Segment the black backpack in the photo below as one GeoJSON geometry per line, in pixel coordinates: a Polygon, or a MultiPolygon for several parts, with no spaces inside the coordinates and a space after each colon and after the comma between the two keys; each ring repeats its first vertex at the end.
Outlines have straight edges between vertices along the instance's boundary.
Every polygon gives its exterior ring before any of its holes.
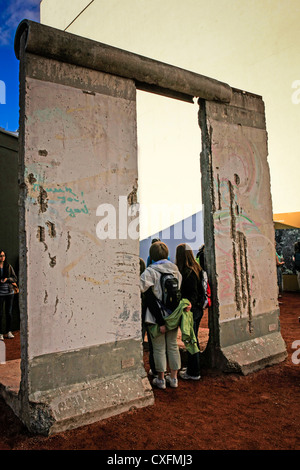
{"type": "Polygon", "coordinates": [[[161,284],[162,294],[162,302],[165,307],[169,310],[174,311],[178,306],[181,299],[181,295],[179,287],[179,283],[173,274],[169,273],[163,273],[160,280],[161,284]]]}

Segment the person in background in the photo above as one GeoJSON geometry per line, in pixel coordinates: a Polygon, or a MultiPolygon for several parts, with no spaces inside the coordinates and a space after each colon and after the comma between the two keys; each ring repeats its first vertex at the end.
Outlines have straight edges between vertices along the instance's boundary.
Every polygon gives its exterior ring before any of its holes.
{"type": "Polygon", "coordinates": [[[11,331],[12,325],[12,310],[14,295],[14,291],[11,283],[17,283],[17,278],[13,269],[11,265],[7,261],[5,252],[2,250],[0,250],[0,340],[4,340],[3,331],[3,327],[2,325],[4,305],[5,305],[6,326],[7,332],[7,338],[11,339],[15,337],[14,336],[11,331]]]}
{"type": "MultiPolygon", "coordinates": [[[[185,298],[189,300],[191,304],[191,310],[193,314],[193,326],[198,348],[200,349],[198,339],[198,332],[203,313],[203,307],[205,296],[202,279],[203,274],[201,267],[195,258],[192,250],[190,246],[184,243],[177,246],[176,251],[176,258],[175,262],[182,276],[181,292],[182,298],[185,298]]],[[[192,355],[187,350],[187,355],[188,359],[187,364],[187,368],[180,371],[178,376],[186,380],[198,380],[201,378],[200,373],[200,352],[192,355]]]]}
{"type": "MultiPolygon", "coordinates": [[[[145,309],[144,294],[141,294],[141,310],[142,316],[141,314],[142,332],[142,340],[143,346],[145,346],[144,341],[146,331],[145,322],[145,309]]],[[[146,265],[143,259],[141,258],[139,258],[140,273],[140,277],[146,268],[146,265]]]]}
{"type": "Polygon", "coordinates": [[[204,253],[205,247],[204,243],[200,248],[199,246],[199,250],[196,256],[196,260],[200,265],[201,266],[202,270],[206,271],[205,260],[205,255],[204,253]]]}
{"type": "Polygon", "coordinates": [[[297,276],[299,291],[300,289],[300,240],[298,240],[294,245],[294,257],[293,255],[294,268],[296,272],[297,276]]]}
{"type": "MultiPolygon", "coordinates": [[[[150,366],[149,375],[157,377],[157,373],[155,367],[152,342],[150,333],[145,322],[145,317],[147,309],[147,301],[149,304],[149,298],[151,294],[149,290],[141,293],[141,300],[142,322],[142,342],[144,351],[149,351],[149,362],[150,366]],[[145,335],[147,332],[147,343],[145,340],[145,335]]],[[[142,258],[140,258],[140,277],[146,268],[146,264],[142,258]]]]}
{"type": "Polygon", "coordinates": [[[205,302],[203,306],[203,310],[211,306],[211,290],[210,285],[208,280],[208,276],[206,271],[205,252],[204,254],[205,247],[204,243],[199,249],[199,250],[196,256],[196,260],[202,269],[203,281],[203,286],[205,290],[205,302]]]}
{"type": "Polygon", "coordinates": [[[278,293],[278,297],[281,297],[281,293],[283,289],[283,284],[282,286],[283,281],[282,272],[282,266],[285,264],[284,261],[283,257],[278,254],[276,249],[276,263],[277,275],[278,293]]]}
{"type": "MultiPolygon", "coordinates": [[[[150,252],[149,251],[149,255],[147,259],[147,267],[152,264],[152,260],[150,256],[150,252]]],[[[154,238],[153,240],[152,238],[151,245],[151,246],[155,243],[161,240],[158,238],[154,238]]]]}
{"type": "Polygon", "coordinates": [[[153,263],[148,266],[141,276],[140,284],[141,292],[146,294],[147,311],[146,312],[146,323],[159,325],[159,335],[151,338],[152,342],[154,363],[157,375],[151,383],[161,389],[166,389],[166,382],[173,388],[178,388],[178,382],[177,375],[181,365],[181,361],[179,349],[177,342],[178,326],[170,330],[166,329],[165,321],[161,313],[161,309],[157,307],[157,303],[155,299],[162,301],[163,294],[161,286],[161,275],[166,273],[171,274],[178,280],[179,288],[181,283],[181,275],[176,265],[168,260],[169,251],[167,245],[160,241],[152,243],[150,250],[150,257],[153,263]],[[164,376],[167,369],[167,362],[169,363],[170,371],[170,375],[164,376]],[[152,317],[150,322],[149,316],[152,317]]]}

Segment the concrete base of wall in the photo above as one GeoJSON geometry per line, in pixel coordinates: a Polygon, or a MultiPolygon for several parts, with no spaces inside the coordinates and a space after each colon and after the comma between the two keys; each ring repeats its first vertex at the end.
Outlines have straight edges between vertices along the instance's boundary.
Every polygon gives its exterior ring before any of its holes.
{"type": "Polygon", "coordinates": [[[43,392],[37,392],[26,399],[9,386],[1,386],[1,395],[14,412],[26,426],[30,432],[46,435],[50,435],[82,426],[137,408],[154,405],[154,398],[151,386],[146,376],[138,376],[132,372],[60,388],[43,392]]]}
{"type": "Polygon", "coordinates": [[[217,369],[227,373],[238,373],[245,375],[262,369],[266,367],[274,365],[283,361],[287,358],[286,346],[280,332],[274,332],[261,337],[258,337],[222,348],[214,348],[210,341],[209,342],[206,349],[201,356],[201,362],[203,367],[208,367],[217,369]]]}
{"type": "Polygon", "coordinates": [[[237,371],[245,375],[278,363],[286,359],[287,355],[286,346],[279,331],[271,334],[249,340],[242,343],[235,344],[222,349],[225,360],[225,364],[224,371],[237,371]]]}
{"type": "Polygon", "coordinates": [[[209,336],[207,347],[201,355],[201,360],[203,367],[217,369],[226,372],[235,372],[245,375],[263,368],[280,362],[286,359],[287,355],[286,346],[280,331],[280,321],[279,310],[277,309],[253,317],[250,322],[248,317],[237,318],[219,323],[219,330],[216,339],[221,341],[214,341],[213,335],[209,336]]]}
{"type": "Polygon", "coordinates": [[[20,359],[6,362],[0,365],[0,395],[29,430],[34,433],[48,435],[82,426],[137,408],[154,405],[154,395],[142,362],[142,355],[141,343],[136,340],[126,340],[115,343],[99,345],[79,350],[49,354],[32,359],[29,364],[27,377],[24,369],[22,377],[20,359]],[[30,375],[30,380],[26,379],[30,375]]]}

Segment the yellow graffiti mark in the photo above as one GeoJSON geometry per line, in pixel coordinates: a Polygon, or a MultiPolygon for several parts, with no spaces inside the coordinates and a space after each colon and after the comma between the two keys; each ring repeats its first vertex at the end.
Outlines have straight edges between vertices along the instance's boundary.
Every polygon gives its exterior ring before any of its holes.
{"type": "Polygon", "coordinates": [[[83,107],[71,108],[66,111],[67,113],[71,113],[81,111],[85,111],[87,109],[92,109],[95,107],[92,107],[88,106],[90,107],[83,107]]]}
{"type": "Polygon", "coordinates": [[[79,275],[74,277],[78,280],[83,280],[91,283],[95,285],[108,284],[109,282],[109,280],[103,281],[99,281],[91,277],[86,276],[82,275],[79,275]]]}
{"type": "Polygon", "coordinates": [[[84,256],[86,254],[83,254],[75,260],[73,262],[66,266],[65,267],[62,271],[63,276],[65,276],[69,277],[69,273],[81,260],[84,256]]]}
{"type": "Polygon", "coordinates": [[[62,135],[55,135],[55,139],[60,140],[65,140],[65,137],[62,135]]]}
{"type": "Polygon", "coordinates": [[[98,239],[97,237],[86,231],[80,230],[79,232],[81,233],[92,241],[96,244],[100,246],[102,246],[103,242],[98,239]]]}
{"type": "MultiPolygon", "coordinates": [[[[85,133],[86,134],[80,134],[80,140],[89,140],[93,139],[93,141],[101,140],[105,136],[105,132],[100,124],[98,124],[97,129],[87,129],[85,133]]],[[[75,140],[78,140],[78,132],[76,128],[73,133],[68,133],[67,135],[63,134],[57,134],[55,135],[55,139],[63,141],[69,141],[71,142],[75,140]]]]}
{"type": "MultiPolygon", "coordinates": [[[[87,276],[83,275],[79,275],[75,276],[76,280],[83,280],[91,283],[95,285],[107,285],[111,282],[109,279],[101,281],[98,280],[92,277],[87,276]]],[[[120,274],[122,275],[117,275],[113,276],[112,281],[113,282],[119,280],[125,276],[125,273],[120,274]]]]}

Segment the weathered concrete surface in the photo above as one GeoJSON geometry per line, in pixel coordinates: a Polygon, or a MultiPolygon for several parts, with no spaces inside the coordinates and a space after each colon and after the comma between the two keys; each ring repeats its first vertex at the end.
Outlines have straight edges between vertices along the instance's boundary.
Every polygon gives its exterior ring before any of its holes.
{"type": "Polygon", "coordinates": [[[32,431],[46,434],[88,423],[126,410],[133,406],[144,406],[153,404],[153,396],[142,362],[139,278],[138,236],[130,237],[123,233],[121,237],[99,238],[97,232],[99,206],[104,205],[114,208],[118,230],[120,221],[119,198],[125,199],[125,210],[129,223],[135,207],[137,186],[136,91],[134,83],[130,80],[24,53],[24,43],[21,49],[20,147],[20,165],[21,287],[20,302],[22,319],[21,324],[21,379],[19,416],[32,431]]]}
{"type": "Polygon", "coordinates": [[[203,150],[201,158],[206,247],[214,304],[210,317],[210,340],[204,356],[212,366],[246,373],[283,359],[287,354],[280,334],[275,269],[275,257],[264,110],[262,98],[235,90],[230,105],[223,105],[231,99],[231,88],[194,74],[127,53],[30,22],[24,22],[19,28],[16,38],[17,54],[20,58],[21,108],[20,127],[20,164],[21,316],[21,383],[18,406],[14,402],[14,408],[31,431],[47,434],[88,423],[129,409],[153,403],[153,395],[142,364],[138,249],[138,237],[128,236],[121,222],[120,198],[125,198],[125,214],[134,215],[137,187],[136,108],[135,95],[137,81],[188,95],[204,97],[212,101],[200,100],[200,123],[203,139],[203,150]],[[99,207],[114,207],[118,233],[107,238],[97,236],[99,207]]]}
{"type": "Polygon", "coordinates": [[[280,332],[277,292],[274,236],[269,170],[267,159],[267,137],[263,102],[261,98],[235,89],[230,105],[200,101],[200,109],[199,120],[203,135],[203,149],[201,157],[205,227],[206,252],[208,257],[209,274],[212,281],[213,305],[210,320],[210,339],[205,358],[213,364],[219,364],[225,369],[236,370],[246,373],[286,358],[286,350],[280,332]]]}
{"type": "MultiPolygon", "coordinates": [[[[135,101],[97,93],[89,94],[83,90],[60,84],[46,82],[26,76],[26,113],[25,172],[26,196],[24,200],[25,208],[25,226],[28,254],[27,287],[30,310],[28,329],[28,359],[50,353],[76,349],[85,346],[117,341],[129,337],[137,338],[140,331],[139,311],[140,299],[135,287],[138,283],[137,256],[138,240],[99,239],[96,234],[96,227],[99,220],[96,215],[97,207],[101,204],[110,204],[118,211],[119,195],[129,195],[136,184],[135,101]],[[123,295],[123,281],[130,281],[125,299],[123,295]],[[113,317],[107,314],[114,311],[113,317]]],[[[77,69],[72,72],[78,77],[81,71],[77,69]]],[[[38,65],[43,67],[43,60],[38,65]]]]}
{"type": "MultiPolygon", "coordinates": [[[[103,378],[98,380],[86,375],[83,383],[63,384],[63,371],[57,371],[55,388],[42,390],[34,393],[30,396],[28,402],[19,399],[19,392],[21,375],[20,360],[12,360],[0,365],[1,382],[0,387],[0,395],[12,409],[23,421],[32,432],[48,435],[65,430],[88,424],[101,419],[133,409],[149,405],[149,398],[152,394],[151,387],[147,378],[143,372],[142,365],[140,375],[144,376],[141,381],[134,368],[122,363],[125,371],[117,373],[112,369],[110,374],[103,374],[103,378]]],[[[102,350],[102,358],[108,368],[111,363],[107,355],[102,350]]],[[[61,361],[57,358],[57,367],[61,366],[61,361]]],[[[41,382],[45,383],[46,377],[41,377],[41,382]]],[[[113,347],[110,351],[113,355],[113,347]]],[[[48,380],[52,379],[51,374],[48,380]]]]}
{"type": "Polygon", "coordinates": [[[131,373],[126,373],[109,377],[98,380],[87,381],[82,384],[76,384],[70,387],[60,387],[54,390],[46,392],[37,392],[30,396],[30,412],[26,415],[30,417],[30,421],[24,423],[34,432],[44,434],[52,434],[92,423],[99,420],[133,409],[139,408],[150,404],[150,396],[152,396],[152,389],[146,376],[141,381],[139,376],[135,372],[131,373]]]}
{"type": "Polygon", "coordinates": [[[229,102],[232,94],[231,87],[225,83],[185,70],[104,44],[37,23],[25,19],[19,26],[16,34],[15,47],[17,58],[19,53],[19,45],[20,37],[25,30],[26,34],[26,48],[27,52],[72,64],[132,79],[143,88],[150,85],[154,86],[155,91],[168,95],[169,91],[178,93],[187,98],[199,97],[210,100],[229,102]]]}

